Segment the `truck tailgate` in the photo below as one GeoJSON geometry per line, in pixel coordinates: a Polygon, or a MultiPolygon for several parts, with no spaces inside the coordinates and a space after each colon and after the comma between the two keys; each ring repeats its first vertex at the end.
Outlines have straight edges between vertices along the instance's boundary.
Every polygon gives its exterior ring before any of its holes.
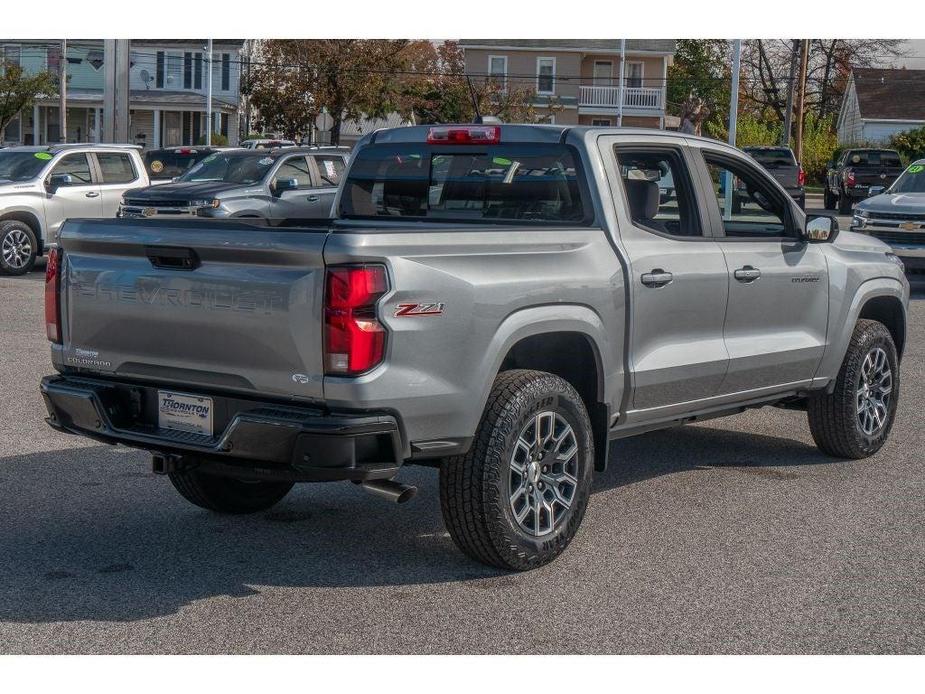
{"type": "Polygon", "coordinates": [[[228,221],[114,220],[71,220],[64,225],[60,240],[66,256],[62,300],[63,343],[60,366],[171,384],[181,389],[213,388],[315,399],[322,398],[322,352],[323,248],[327,233],[327,222],[312,227],[278,228],[228,221]]]}

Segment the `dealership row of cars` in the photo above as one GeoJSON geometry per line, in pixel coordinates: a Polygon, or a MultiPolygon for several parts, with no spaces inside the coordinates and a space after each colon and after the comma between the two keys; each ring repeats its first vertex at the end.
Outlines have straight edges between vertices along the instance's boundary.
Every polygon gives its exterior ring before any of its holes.
{"type": "Polygon", "coordinates": [[[0,274],[26,274],[47,248],[54,245],[61,225],[67,218],[158,217],[250,218],[255,219],[327,217],[349,156],[349,148],[296,147],[281,141],[268,146],[263,142],[240,148],[180,147],[143,152],[136,146],[88,144],[10,147],[0,151],[0,274]]]}

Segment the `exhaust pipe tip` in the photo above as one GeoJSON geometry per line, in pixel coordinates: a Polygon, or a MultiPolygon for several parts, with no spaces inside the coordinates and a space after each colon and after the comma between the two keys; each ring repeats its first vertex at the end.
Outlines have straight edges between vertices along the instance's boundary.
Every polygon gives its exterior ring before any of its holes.
{"type": "Polygon", "coordinates": [[[418,491],[417,487],[390,480],[368,480],[360,483],[360,486],[368,492],[392,502],[400,504],[405,503],[414,497],[418,491]]]}

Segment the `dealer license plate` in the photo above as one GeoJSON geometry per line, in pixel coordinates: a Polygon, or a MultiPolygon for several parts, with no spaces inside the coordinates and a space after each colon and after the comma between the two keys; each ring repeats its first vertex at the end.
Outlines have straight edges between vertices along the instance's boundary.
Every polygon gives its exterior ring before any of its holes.
{"type": "Polygon", "coordinates": [[[158,390],[158,428],[170,429],[191,432],[212,436],[213,432],[213,404],[211,398],[180,394],[174,392],[158,390]]]}

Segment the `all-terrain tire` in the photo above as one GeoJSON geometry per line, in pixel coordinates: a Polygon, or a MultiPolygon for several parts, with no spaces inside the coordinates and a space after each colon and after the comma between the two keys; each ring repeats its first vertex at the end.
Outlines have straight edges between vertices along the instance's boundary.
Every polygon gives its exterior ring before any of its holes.
{"type": "MultiPolygon", "coordinates": [[[[528,370],[511,370],[500,373],[495,380],[471,448],[465,455],[445,458],[440,467],[440,498],[444,520],[452,538],[461,551],[477,561],[503,569],[519,571],[535,568],[551,562],[563,552],[577,531],[586,509],[590,493],[594,451],[591,425],[581,397],[568,382],[550,373],[528,370]],[[513,456],[519,440],[534,426],[544,432],[539,421],[552,421],[550,431],[564,432],[566,423],[574,435],[575,455],[568,458],[571,473],[575,479],[569,508],[553,511],[549,532],[530,532],[515,517],[512,496],[516,491],[513,456]]],[[[544,461],[559,460],[555,455],[563,444],[559,443],[554,451],[536,455],[544,461]]],[[[539,530],[541,516],[550,517],[545,510],[535,516],[535,530],[539,530]]],[[[554,493],[547,481],[544,494],[558,494],[559,486],[554,493]]],[[[537,490],[545,487],[534,480],[537,490]]],[[[537,442],[544,437],[538,433],[537,442]]]]}
{"type": "Polygon", "coordinates": [[[863,319],[858,321],[836,381],[834,390],[831,394],[824,392],[808,398],[807,409],[810,428],[814,440],[819,449],[828,454],[839,458],[858,459],[865,458],[877,452],[887,440],[894,421],[898,400],[900,383],[897,352],[891,334],[885,326],[877,321],[863,319]],[[870,434],[865,433],[859,420],[859,390],[863,385],[863,371],[866,357],[879,348],[885,352],[891,373],[890,396],[883,425],[870,434]]]}
{"type": "Polygon", "coordinates": [[[38,250],[38,245],[35,233],[30,226],[19,220],[8,220],[0,223],[0,274],[13,275],[24,275],[31,271],[35,264],[38,250]]]}
{"type": "Polygon", "coordinates": [[[186,499],[195,505],[215,512],[231,514],[245,514],[266,510],[278,503],[292,488],[293,483],[288,482],[257,480],[258,481],[243,480],[208,474],[193,469],[169,473],[169,479],[178,492],[186,499]]]}

